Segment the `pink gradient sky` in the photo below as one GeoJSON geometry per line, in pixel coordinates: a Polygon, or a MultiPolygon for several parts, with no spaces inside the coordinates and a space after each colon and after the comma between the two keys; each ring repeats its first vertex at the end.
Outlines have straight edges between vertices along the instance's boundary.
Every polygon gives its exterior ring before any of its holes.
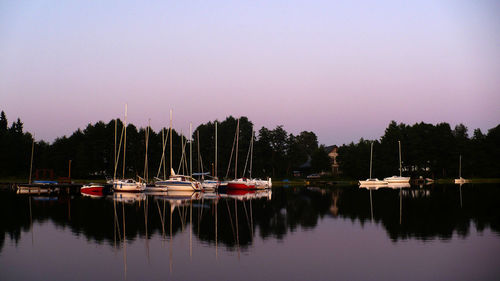
{"type": "Polygon", "coordinates": [[[27,131],[35,133],[37,139],[50,141],[84,127],[89,123],[124,116],[124,104],[128,103],[130,121],[138,126],[145,126],[149,117],[155,130],[168,125],[168,111],[174,109],[174,127],[187,133],[190,121],[195,125],[228,116],[247,116],[257,127],[283,125],[287,131],[296,134],[304,130],[314,131],[321,142],[327,145],[380,137],[391,120],[411,124],[422,121],[431,123],[448,122],[453,126],[463,122],[471,131],[479,127],[484,131],[500,124],[500,1],[433,0],[406,2],[398,1],[268,1],[168,1],[140,3],[121,1],[101,3],[97,1],[1,1],[0,6],[0,110],[5,110],[10,122],[20,116],[27,131]]]}

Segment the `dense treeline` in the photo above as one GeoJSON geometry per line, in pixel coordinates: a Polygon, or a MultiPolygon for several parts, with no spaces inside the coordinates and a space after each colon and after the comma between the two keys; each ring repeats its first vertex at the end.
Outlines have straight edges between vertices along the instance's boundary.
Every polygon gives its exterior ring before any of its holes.
{"type": "MultiPolygon", "coordinates": [[[[453,178],[458,177],[459,163],[459,158],[462,154],[462,176],[466,178],[477,177],[500,177],[500,150],[498,146],[500,142],[500,125],[493,128],[485,135],[478,129],[474,130],[472,138],[468,137],[468,128],[461,123],[452,130],[449,124],[443,123],[435,125],[423,123],[417,123],[412,126],[392,121],[387,128],[381,139],[374,141],[373,168],[373,177],[381,178],[392,175],[399,175],[398,139],[402,143],[403,175],[417,177],[453,178]]],[[[340,167],[345,177],[359,179],[369,177],[370,146],[372,141],[361,139],[357,144],[352,143],[338,148],[340,167]]]]}
{"type": "MultiPolygon", "coordinates": [[[[117,147],[120,147],[120,139],[123,129],[123,122],[118,119],[105,123],[101,121],[87,126],[84,130],[79,129],[70,136],[58,138],[51,144],[41,141],[35,142],[33,172],[37,169],[52,169],[58,177],[68,175],[69,162],[71,159],[71,177],[76,178],[94,178],[112,177],[115,171],[114,164],[115,122],[117,134],[117,147]]],[[[292,171],[306,162],[312,157],[310,170],[318,171],[329,171],[329,160],[324,147],[318,145],[317,136],[312,132],[305,131],[296,136],[287,133],[281,125],[272,130],[263,127],[254,135],[252,177],[264,177],[268,176],[279,177],[290,175],[292,171]]],[[[215,121],[198,126],[192,134],[192,166],[193,172],[212,172],[216,170],[219,177],[234,177],[235,155],[231,156],[231,152],[235,147],[235,134],[238,120],[231,116],[221,122],[217,122],[218,135],[217,140],[218,152],[217,167],[215,167],[215,121]]],[[[32,140],[32,134],[23,131],[23,123],[18,119],[9,128],[6,115],[2,112],[0,123],[0,149],[1,163],[0,177],[27,177],[29,171],[32,140]]],[[[146,128],[138,128],[132,124],[128,124],[126,132],[126,162],[125,177],[144,176],[145,167],[146,128]]],[[[160,164],[163,150],[162,141],[168,139],[168,127],[156,132],[149,127],[148,146],[148,178],[163,177],[164,169],[160,164]]],[[[246,165],[245,176],[249,176],[250,160],[246,161],[252,137],[253,124],[245,117],[241,117],[238,144],[238,177],[242,176],[246,165]]],[[[190,146],[187,138],[172,130],[172,166],[175,171],[187,174],[190,168],[189,159],[190,146]],[[182,144],[184,144],[186,161],[181,167],[182,144]]],[[[169,176],[170,164],[170,144],[167,143],[165,151],[165,174],[169,176]]],[[[119,155],[116,172],[118,177],[123,176],[123,153],[124,143],[119,155]]]]}
{"type": "MultiPolygon", "coordinates": [[[[500,125],[489,130],[486,135],[477,128],[469,138],[467,127],[461,124],[452,129],[448,123],[432,124],[418,123],[411,126],[391,121],[381,139],[374,141],[373,176],[381,178],[399,173],[398,154],[398,139],[402,145],[403,174],[415,177],[453,178],[458,176],[459,154],[463,157],[461,174],[465,177],[498,177],[500,169],[500,125]]],[[[250,162],[247,158],[254,129],[252,172],[252,177],[290,177],[295,169],[306,173],[330,171],[330,161],[324,146],[318,144],[317,136],[312,132],[304,131],[297,135],[289,134],[280,125],[271,130],[264,127],[257,131],[247,117],[241,117],[238,144],[238,177],[249,176],[250,162]]],[[[70,159],[73,178],[112,177],[114,173],[114,153],[115,121],[118,147],[123,127],[122,121],[118,119],[105,123],[101,121],[87,126],[84,130],[77,129],[71,136],[58,138],[51,144],[41,141],[35,143],[33,170],[45,168],[54,170],[57,176],[67,176],[70,159]]],[[[199,125],[192,134],[192,172],[217,172],[218,178],[234,178],[235,156],[230,154],[235,148],[235,135],[238,119],[230,116],[221,122],[217,122],[218,138],[218,164],[215,168],[215,121],[199,125]]],[[[9,126],[3,110],[0,116],[0,177],[27,177],[29,170],[33,135],[23,131],[23,124],[19,118],[9,126]]],[[[369,173],[370,141],[362,139],[357,143],[340,146],[338,160],[342,177],[354,179],[367,178],[369,173]]],[[[127,125],[126,162],[125,177],[144,176],[145,160],[146,128],[138,128],[131,124],[127,125]]],[[[164,169],[159,166],[163,150],[162,141],[168,138],[168,127],[156,132],[149,128],[148,152],[148,178],[163,177],[164,169]]],[[[173,130],[173,169],[179,171],[183,142],[185,146],[185,157],[188,162],[183,165],[179,172],[188,173],[190,145],[186,138],[173,130]]],[[[165,150],[165,175],[169,175],[169,142],[165,150]]],[[[122,176],[123,146],[116,169],[118,178],[122,176]]]]}

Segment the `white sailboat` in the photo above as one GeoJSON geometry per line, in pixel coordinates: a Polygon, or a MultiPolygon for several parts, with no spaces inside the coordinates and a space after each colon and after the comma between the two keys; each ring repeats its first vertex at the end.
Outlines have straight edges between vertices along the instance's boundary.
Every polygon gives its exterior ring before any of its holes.
{"type": "Polygon", "coordinates": [[[456,184],[460,184],[469,183],[470,181],[470,180],[462,178],[461,175],[461,161],[462,157],[460,154],[459,161],[459,178],[454,180],[455,185],[456,184]]]}
{"type": "MultiPolygon", "coordinates": [[[[252,171],[253,155],[254,135],[254,131],[252,127],[252,134],[250,144],[249,155],[250,153],[250,155],[249,176],[250,180],[254,182],[257,189],[267,189],[272,187],[272,183],[271,178],[265,179],[267,180],[261,179],[256,179],[252,178],[252,171]]],[[[247,168],[245,167],[244,171],[247,168]]]]}
{"type": "MultiPolygon", "coordinates": [[[[218,189],[220,182],[219,182],[215,172],[215,176],[210,176],[208,171],[206,174],[203,170],[203,162],[202,160],[200,148],[199,131],[197,131],[197,146],[198,164],[199,162],[198,168],[199,172],[195,174],[191,173],[192,176],[196,175],[201,177],[200,183],[204,191],[214,192],[217,188],[218,189]]],[[[215,122],[215,155],[217,154],[217,122],[215,122]]],[[[215,156],[215,162],[215,166],[217,166],[217,156],[215,156]]]]}
{"type": "Polygon", "coordinates": [[[155,184],[156,187],[164,187],[168,192],[173,191],[201,191],[202,187],[200,183],[195,179],[190,176],[184,175],[179,175],[175,174],[174,170],[171,168],[171,174],[169,178],[170,179],[157,181],[155,184]]]}
{"type": "MultiPolygon", "coordinates": [[[[114,177],[112,182],[112,186],[114,191],[128,192],[140,192],[144,191],[146,187],[146,183],[142,182],[138,182],[133,179],[126,179],[125,177],[126,143],[127,114],[127,105],[125,105],[125,115],[124,126],[122,131],[124,143],[123,158],[123,169],[122,173],[123,179],[116,179],[116,170],[118,162],[119,155],[120,154],[121,142],[122,138],[120,136],[120,147],[118,151],[118,158],[115,156],[115,162],[114,177]]],[[[117,134],[116,129],[116,119],[115,122],[115,152],[116,150],[116,138],[117,134]]]]}
{"type": "Polygon", "coordinates": [[[159,189],[164,190],[169,192],[172,191],[201,191],[202,189],[200,182],[190,176],[184,175],[177,175],[174,171],[172,167],[172,111],[170,111],[170,170],[171,172],[169,178],[166,180],[160,180],[155,182],[155,189],[159,189]]]}
{"type": "Polygon", "coordinates": [[[373,141],[371,144],[370,163],[370,177],[366,180],[360,180],[359,183],[361,187],[370,186],[379,188],[378,187],[388,186],[386,181],[382,181],[378,179],[374,178],[372,178],[372,166],[373,146],[373,141]]]}
{"type": "Polygon", "coordinates": [[[395,176],[395,175],[390,177],[384,178],[384,182],[385,181],[390,184],[395,183],[393,184],[404,183],[409,183],[410,177],[402,177],[402,171],[401,152],[401,143],[402,142],[398,141],[399,147],[399,168],[400,174],[399,176],[395,176]]]}

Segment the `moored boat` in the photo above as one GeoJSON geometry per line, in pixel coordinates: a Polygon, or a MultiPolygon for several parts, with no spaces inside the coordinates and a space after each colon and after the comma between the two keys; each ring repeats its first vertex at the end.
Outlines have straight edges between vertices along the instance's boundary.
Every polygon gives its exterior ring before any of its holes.
{"type": "Polygon", "coordinates": [[[362,187],[369,186],[382,186],[387,185],[387,183],[386,181],[382,181],[376,178],[372,178],[372,165],[373,147],[373,141],[371,144],[370,163],[370,177],[366,180],[360,180],[359,183],[362,187]]]}
{"type": "Polygon", "coordinates": [[[93,183],[89,183],[91,184],[83,185],[80,189],[80,193],[85,196],[97,197],[101,197],[104,196],[104,186],[103,184],[93,183]]]}
{"type": "Polygon", "coordinates": [[[386,186],[389,184],[385,181],[384,181],[374,178],[370,178],[365,180],[360,180],[359,183],[362,186],[386,186]]]}
{"type": "Polygon", "coordinates": [[[113,189],[114,191],[125,192],[141,192],[145,190],[146,186],[146,184],[141,182],[138,182],[132,179],[119,179],[121,180],[117,180],[113,181],[113,189]]]}
{"type": "Polygon", "coordinates": [[[410,177],[392,176],[390,177],[388,177],[384,178],[384,182],[385,181],[388,183],[409,183],[410,177]]]}
{"type": "Polygon", "coordinates": [[[271,178],[266,179],[268,180],[257,179],[253,179],[253,180],[255,183],[257,189],[265,189],[270,188],[272,187],[272,183],[271,178]]]}
{"type": "Polygon", "coordinates": [[[202,187],[200,182],[189,176],[183,175],[176,175],[172,168],[170,177],[166,180],[162,180],[155,182],[155,187],[157,190],[162,189],[169,191],[201,191],[202,187]]]}
{"type": "Polygon", "coordinates": [[[393,176],[384,178],[384,182],[385,181],[388,183],[409,183],[410,179],[410,177],[403,177],[402,174],[402,169],[401,150],[401,143],[402,142],[398,141],[399,151],[399,169],[400,175],[398,176],[393,176]]]}
{"type": "Polygon", "coordinates": [[[460,184],[469,183],[470,181],[470,180],[462,178],[461,173],[461,161],[462,157],[460,154],[459,161],[459,178],[454,180],[455,185],[456,184],[460,184]]]}
{"type": "Polygon", "coordinates": [[[256,185],[254,181],[246,178],[237,178],[239,179],[232,180],[227,182],[227,188],[230,189],[255,189],[256,187],[256,185]]]}

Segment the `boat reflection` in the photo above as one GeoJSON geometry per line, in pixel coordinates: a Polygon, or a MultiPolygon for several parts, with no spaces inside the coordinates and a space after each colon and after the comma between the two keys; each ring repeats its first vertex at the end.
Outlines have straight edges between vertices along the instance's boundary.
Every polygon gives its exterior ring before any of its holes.
{"type": "Polygon", "coordinates": [[[396,189],[405,188],[409,188],[411,187],[409,183],[388,183],[387,186],[389,188],[396,189]]]}
{"type": "Polygon", "coordinates": [[[387,188],[388,186],[388,184],[373,184],[371,185],[361,184],[360,183],[359,188],[363,188],[371,190],[377,190],[381,188],[387,188]]]}
{"type": "Polygon", "coordinates": [[[284,239],[298,227],[313,228],[320,224],[325,215],[337,219],[347,218],[364,222],[375,221],[383,227],[392,241],[411,239],[427,241],[438,238],[449,239],[458,231],[463,235],[468,235],[473,225],[469,222],[480,221],[481,225],[499,232],[498,222],[490,214],[498,211],[497,201],[500,194],[498,185],[483,185],[479,188],[471,188],[471,184],[462,186],[437,184],[431,187],[419,188],[406,185],[362,186],[321,186],[284,188],[276,187],[271,190],[234,190],[223,193],[211,192],[157,192],[135,193],[117,192],[106,197],[107,200],[89,200],[80,195],[73,196],[62,193],[57,196],[36,195],[32,196],[17,195],[13,192],[4,192],[0,198],[0,205],[7,210],[0,224],[5,233],[22,233],[22,229],[33,229],[30,225],[50,220],[71,228],[77,233],[85,235],[89,240],[106,241],[111,245],[120,243],[122,249],[125,238],[129,241],[162,239],[167,245],[174,236],[193,235],[193,241],[214,247],[217,255],[223,244],[226,252],[250,249],[254,244],[255,236],[284,239]]]}
{"type": "Polygon", "coordinates": [[[242,201],[246,201],[264,198],[268,200],[271,200],[272,196],[272,191],[271,189],[261,190],[254,190],[234,189],[228,189],[227,192],[219,194],[221,198],[229,198],[236,199],[242,201]]]}
{"type": "Polygon", "coordinates": [[[145,200],[146,198],[146,194],[144,193],[139,193],[121,192],[117,192],[115,191],[112,196],[113,200],[117,202],[121,202],[129,204],[132,204],[136,202],[140,202],[145,200]]]}

